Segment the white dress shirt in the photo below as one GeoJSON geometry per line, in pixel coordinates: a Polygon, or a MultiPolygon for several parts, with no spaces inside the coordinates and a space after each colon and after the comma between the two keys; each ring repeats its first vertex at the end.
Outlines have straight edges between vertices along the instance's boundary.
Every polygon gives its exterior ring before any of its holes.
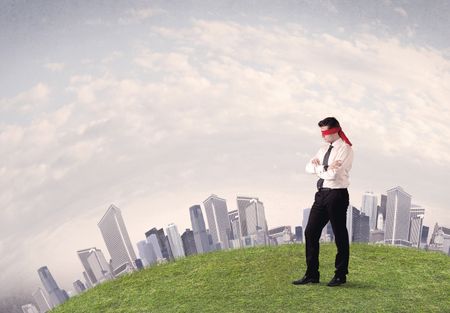
{"type": "Polygon", "coordinates": [[[326,172],[322,163],[324,156],[329,148],[330,144],[328,143],[324,144],[319,150],[314,157],[310,159],[305,168],[306,172],[310,174],[315,174],[319,178],[324,178],[323,187],[334,188],[347,188],[349,185],[349,172],[352,166],[353,158],[353,151],[352,147],[340,138],[331,143],[332,147],[328,161],[329,166],[336,160],[342,160],[342,165],[336,169],[332,169],[328,168],[326,172]],[[316,165],[312,163],[313,158],[318,158],[320,161],[320,165],[316,165]]]}

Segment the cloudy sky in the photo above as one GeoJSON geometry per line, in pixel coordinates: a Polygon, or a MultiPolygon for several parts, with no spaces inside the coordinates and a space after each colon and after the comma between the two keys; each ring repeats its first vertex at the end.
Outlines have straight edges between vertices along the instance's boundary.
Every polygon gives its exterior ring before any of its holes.
{"type": "Polygon", "coordinates": [[[437,223],[450,227],[448,182],[450,155],[448,141],[450,109],[450,6],[448,1],[150,1],[129,2],[90,1],[2,1],[0,5],[0,188],[0,294],[5,295],[18,290],[30,293],[40,285],[36,269],[46,264],[61,287],[71,291],[73,281],[83,278],[76,250],[96,246],[108,254],[96,224],[112,202],[121,208],[133,244],[143,239],[145,231],[174,222],[181,233],[190,226],[188,208],[203,201],[212,193],[227,199],[229,210],[236,209],[236,195],[258,196],[264,203],[269,227],[302,225],[302,209],[312,205],[317,178],[304,172],[305,165],[323,143],[317,122],[328,116],[336,117],[353,145],[354,159],[349,188],[351,204],[360,208],[362,193],[372,191],[378,195],[397,185],[412,195],[412,202],[426,208],[425,225],[432,226],[437,223]]]}

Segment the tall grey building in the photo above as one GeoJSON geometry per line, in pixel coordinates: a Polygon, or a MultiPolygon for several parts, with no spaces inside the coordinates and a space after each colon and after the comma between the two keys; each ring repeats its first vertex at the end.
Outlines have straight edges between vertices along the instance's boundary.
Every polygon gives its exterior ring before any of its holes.
{"type": "Polygon", "coordinates": [[[377,220],[378,216],[377,215],[377,207],[378,203],[377,196],[370,191],[368,191],[363,194],[362,199],[361,212],[365,214],[365,215],[369,217],[369,223],[370,230],[375,230],[376,228],[377,220]]]}
{"type": "MultiPolygon", "coordinates": [[[[152,244],[147,240],[142,240],[137,243],[138,252],[141,259],[143,263],[143,266],[148,266],[153,264],[157,262],[157,257],[152,244]]],[[[151,236],[155,236],[156,239],[156,237],[153,233],[151,236]]]]}
{"type": "Polygon", "coordinates": [[[368,216],[363,213],[362,212],[359,216],[359,225],[358,229],[354,229],[356,230],[354,234],[354,242],[357,242],[368,243],[370,238],[370,220],[369,216],[368,216]]]}
{"type": "Polygon", "coordinates": [[[90,248],[77,251],[79,257],[83,267],[84,267],[87,278],[85,277],[86,281],[87,279],[91,285],[94,286],[103,281],[113,278],[112,271],[101,250],[94,247],[90,248]]]}
{"type": "Polygon", "coordinates": [[[421,241],[420,247],[422,248],[427,246],[428,244],[429,227],[424,225],[422,226],[421,241]]]}
{"type": "Polygon", "coordinates": [[[311,210],[310,208],[304,208],[302,214],[303,212],[302,227],[302,234],[304,242],[306,242],[305,232],[307,224],[309,219],[309,215],[311,210]]]}
{"type": "Polygon", "coordinates": [[[93,247],[77,251],[77,254],[87,275],[86,281],[88,279],[91,285],[95,285],[97,284],[97,280],[87,260],[88,257],[92,249],[97,249],[93,247]]]}
{"type": "Polygon", "coordinates": [[[381,194],[380,200],[380,204],[381,205],[377,206],[377,222],[376,229],[381,230],[385,230],[386,212],[387,196],[383,194],[381,194]]]}
{"type": "Polygon", "coordinates": [[[347,210],[347,215],[346,224],[348,232],[349,240],[350,243],[355,241],[355,234],[359,229],[359,223],[360,211],[356,208],[351,205],[350,204],[347,210]]]}
{"type": "Polygon", "coordinates": [[[295,242],[299,243],[303,242],[303,233],[302,226],[296,226],[295,229],[295,242]]]}
{"type": "Polygon", "coordinates": [[[208,237],[207,233],[204,219],[200,205],[194,205],[189,208],[190,217],[195,243],[197,253],[204,253],[209,251],[209,246],[208,237]]]}
{"type": "Polygon", "coordinates": [[[158,244],[160,248],[162,255],[162,257],[169,261],[174,259],[172,252],[172,250],[170,246],[169,241],[167,237],[164,232],[163,228],[162,228],[158,230],[156,228],[152,228],[152,229],[146,232],[145,235],[147,239],[153,234],[155,235],[158,241],[158,244]]]}
{"type": "Polygon", "coordinates": [[[112,267],[114,276],[118,275],[128,269],[135,269],[134,262],[137,259],[131,242],[122,216],[121,211],[118,207],[113,204],[112,203],[98,224],[112,261],[111,265],[112,267]]]}
{"type": "Polygon", "coordinates": [[[89,252],[87,258],[87,262],[89,266],[92,270],[96,280],[98,284],[99,283],[109,280],[114,278],[109,265],[100,249],[93,248],[89,252]]]}
{"type": "Polygon", "coordinates": [[[385,233],[385,243],[395,245],[401,245],[410,246],[410,243],[408,239],[409,231],[410,219],[411,197],[412,196],[407,193],[399,186],[387,190],[387,195],[385,233]]]}
{"type": "Polygon", "coordinates": [[[238,210],[233,210],[228,213],[231,229],[231,238],[229,239],[233,239],[233,240],[241,238],[241,234],[239,220],[239,215],[238,210]]]}
{"type": "Polygon", "coordinates": [[[268,227],[267,222],[265,216],[264,206],[262,202],[256,197],[250,197],[238,196],[237,200],[239,216],[241,224],[241,235],[245,240],[245,237],[252,236],[252,242],[254,241],[256,245],[264,245],[268,244],[268,227]]]}
{"type": "Polygon", "coordinates": [[[241,231],[238,210],[233,210],[228,213],[228,214],[231,230],[230,244],[231,248],[239,248],[242,246],[241,235],[241,231]]]}
{"type": "Polygon", "coordinates": [[[408,237],[408,239],[412,246],[419,248],[420,247],[423,222],[425,211],[426,210],[422,207],[414,204],[411,205],[410,214],[409,239],[408,237]]]}
{"type": "Polygon", "coordinates": [[[58,286],[52,275],[48,269],[46,265],[38,269],[38,274],[45,289],[49,297],[49,299],[53,306],[55,307],[65,302],[68,298],[66,295],[58,286]]]}
{"type": "Polygon", "coordinates": [[[92,288],[93,286],[93,284],[90,279],[87,273],[85,272],[87,271],[83,271],[83,276],[85,280],[85,285],[87,289],[92,288]]]}
{"type": "Polygon", "coordinates": [[[185,254],[186,256],[193,255],[197,254],[196,246],[195,244],[194,233],[190,229],[186,229],[184,233],[183,233],[181,237],[185,254]]]}
{"type": "Polygon", "coordinates": [[[161,262],[164,258],[162,254],[162,251],[160,246],[159,243],[157,235],[155,233],[151,233],[146,239],[147,243],[150,244],[156,257],[156,262],[161,262]]]}
{"type": "Polygon", "coordinates": [[[50,310],[55,306],[51,303],[51,302],[48,295],[43,289],[39,287],[32,295],[37,305],[40,312],[40,313],[44,313],[50,310]]]}
{"type": "Polygon", "coordinates": [[[351,205],[348,206],[347,213],[347,217],[346,224],[348,232],[349,238],[349,242],[369,242],[370,234],[369,217],[351,205]]]}
{"type": "Polygon", "coordinates": [[[214,194],[213,194],[203,201],[208,222],[210,233],[212,237],[214,245],[218,248],[223,249],[229,249],[230,247],[229,240],[231,236],[231,227],[229,222],[227,205],[226,200],[221,198],[214,194]]]}
{"type": "Polygon", "coordinates": [[[173,255],[175,259],[178,258],[185,257],[185,254],[181,237],[175,224],[174,223],[170,223],[166,229],[167,234],[172,251],[173,255]]]}

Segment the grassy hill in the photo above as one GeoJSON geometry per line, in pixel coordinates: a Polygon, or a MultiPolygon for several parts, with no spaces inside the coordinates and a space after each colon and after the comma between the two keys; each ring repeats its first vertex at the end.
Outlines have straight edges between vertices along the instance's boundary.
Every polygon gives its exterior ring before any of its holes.
{"type": "Polygon", "coordinates": [[[334,260],[336,249],[334,243],[321,243],[320,264],[321,279],[320,284],[294,285],[290,282],[301,277],[305,271],[305,244],[296,244],[266,247],[258,247],[225,251],[218,251],[189,257],[120,277],[115,280],[104,283],[78,296],[73,297],[65,303],[50,312],[54,313],[99,312],[103,313],[114,312],[132,313],[163,312],[317,312],[450,312],[450,257],[434,252],[380,245],[354,244],[350,245],[350,261],[346,284],[335,287],[325,286],[334,274],[334,260]]]}

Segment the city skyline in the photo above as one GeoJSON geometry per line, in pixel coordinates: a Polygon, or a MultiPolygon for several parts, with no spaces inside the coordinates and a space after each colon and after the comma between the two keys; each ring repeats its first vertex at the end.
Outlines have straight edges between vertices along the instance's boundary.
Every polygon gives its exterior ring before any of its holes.
{"type": "MultiPolygon", "coordinates": [[[[383,209],[388,211],[390,213],[386,217],[388,226],[390,224],[392,225],[388,228],[384,225],[376,225],[376,229],[387,229],[387,237],[385,234],[384,239],[372,241],[382,242],[387,244],[395,244],[393,239],[392,239],[392,243],[390,238],[397,238],[402,239],[395,243],[396,244],[404,244],[404,242],[409,240],[410,237],[409,232],[415,228],[412,228],[413,219],[419,214],[421,219],[425,214],[426,216],[425,210],[422,206],[411,203],[412,195],[411,195],[404,191],[402,187],[399,186],[386,190],[386,195],[380,193],[380,198],[387,197],[390,201],[383,203],[380,201],[381,206],[387,206],[383,209]],[[396,219],[398,219],[399,226],[404,227],[406,221],[411,221],[411,225],[408,227],[406,235],[404,233],[395,235],[395,227],[392,229],[396,219]],[[394,209],[393,202],[403,203],[402,208],[407,209],[408,214],[403,214],[403,218],[396,216],[397,204],[394,209]],[[396,200],[399,194],[406,198],[408,202],[403,201],[401,202],[396,200]],[[407,240],[404,240],[405,236],[407,236],[407,240]]],[[[368,226],[373,224],[368,218],[378,220],[376,214],[372,214],[371,210],[367,210],[367,196],[375,199],[368,201],[374,203],[376,207],[375,209],[381,209],[379,205],[377,205],[378,197],[371,192],[365,192],[362,196],[361,206],[355,207],[350,201],[347,214],[347,225],[349,232],[349,239],[350,243],[355,242],[369,242],[369,238],[373,236],[368,234],[374,230],[368,226]],[[359,224],[364,220],[364,224],[359,224]]],[[[87,271],[82,274],[92,272],[92,276],[96,277],[95,283],[85,275],[86,283],[92,285],[93,282],[96,285],[108,279],[114,279],[109,272],[108,264],[100,250],[95,248],[90,248],[77,251],[80,260],[87,271]],[[100,264],[95,266],[101,268],[93,271],[94,267],[90,265],[96,263],[100,264]],[[95,262],[88,260],[94,256],[95,262]],[[104,272],[101,270],[102,266],[106,271],[104,272]],[[89,263],[89,265],[85,265],[85,261],[89,263]],[[110,276],[109,277],[105,277],[105,273],[110,276]],[[104,266],[100,265],[103,261],[104,266]]],[[[227,214],[227,223],[231,224],[233,219],[229,215],[229,213],[237,212],[240,210],[227,210],[226,199],[220,197],[215,194],[212,194],[203,201],[203,209],[198,205],[191,205],[188,210],[187,210],[191,219],[191,228],[193,229],[186,228],[192,235],[192,239],[194,239],[193,226],[196,225],[197,221],[192,219],[192,209],[200,207],[200,211],[199,213],[201,216],[203,210],[214,208],[214,201],[220,201],[215,205],[219,205],[219,207],[226,210],[227,214]]],[[[165,233],[169,240],[170,244],[171,250],[175,252],[175,258],[188,256],[185,252],[186,247],[181,241],[181,235],[174,223],[169,223],[165,229],[165,233]]],[[[115,238],[116,243],[111,242],[111,238],[105,237],[102,239],[117,247],[117,243],[122,241],[122,237],[128,238],[128,235],[125,224],[121,217],[121,209],[113,204],[111,204],[106,211],[101,220],[98,224],[100,225],[108,216],[119,216],[119,220],[118,224],[123,226],[121,231],[119,227],[115,231],[123,234],[115,238]]],[[[271,229],[265,229],[266,234],[272,233],[276,238],[277,244],[281,244],[295,240],[292,233],[289,231],[289,238],[286,242],[286,235],[285,230],[288,226],[290,230],[297,227],[296,225],[280,225],[271,229]]],[[[250,208],[254,205],[258,204],[262,204],[258,197],[236,195],[236,205],[241,208],[250,208]]],[[[264,245],[275,244],[265,240],[258,242],[256,237],[247,243],[246,244],[245,235],[240,238],[244,246],[231,247],[227,244],[223,247],[226,249],[242,248],[248,245],[264,245]]],[[[323,241],[334,241],[331,228],[327,224],[324,228],[322,233],[323,241]],[[325,235],[329,232],[331,236],[331,239],[325,235]]],[[[84,288],[84,284],[79,280],[73,281],[73,288],[76,293],[80,293],[84,288]]],[[[44,288],[51,290],[55,289],[59,290],[57,284],[49,274],[52,288],[45,286],[49,284],[44,284],[44,288]]],[[[304,229],[305,221],[304,219],[308,216],[310,208],[304,208],[302,211],[303,217],[302,226],[304,229]]],[[[139,255],[141,256],[141,251],[140,247],[141,241],[133,243],[130,254],[134,255],[133,247],[135,246],[139,251],[139,255]]],[[[153,232],[155,228],[150,231],[145,233],[145,236],[149,235],[147,239],[156,235],[153,232]]],[[[145,266],[151,266],[155,262],[145,262],[142,258],[141,260],[145,266]]],[[[213,225],[217,228],[217,222],[212,217],[210,220],[213,225]]],[[[247,213],[244,209],[243,213],[246,219],[250,221],[247,217],[247,213]]],[[[38,272],[44,269],[48,271],[46,266],[42,266],[38,272]]],[[[231,241],[233,236],[231,232],[228,235],[231,241]]],[[[211,238],[213,242],[212,247],[218,242],[211,238]]],[[[47,300],[51,299],[51,293],[48,293],[47,300]]],[[[59,303],[55,303],[52,305],[57,306],[65,300],[63,300],[59,303]]],[[[216,247],[222,249],[223,244],[221,244],[216,247]]],[[[263,212],[262,221],[266,222],[263,212]]],[[[257,219],[256,219],[248,225],[253,225],[257,219]]],[[[417,236],[423,237],[420,231],[417,236]]],[[[133,259],[132,266],[134,267],[135,263],[133,259]]],[[[110,231],[109,236],[114,236],[110,231]]],[[[151,241],[156,242],[156,237],[151,241]]],[[[156,243],[157,250],[160,246],[156,243]]],[[[119,260],[124,258],[119,255],[119,260]]],[[[67,295],[67,294],[63,288],[63,292],[67,295]]],[[[428,230],[427,231],[426,235],[429,235],[428,230]]],[[[414,242],[412,242],[412,246],[414,247],[414,242]]],[[[159,249],[158,255],[161,254],[159,249]]],[[[103,233],[105,231],[100,228],[103,233]]],[[[427,238],[425,243],[428,243],[427,238]]],[[[191,243],[195,246],[194,242],[191,243]]],[[[117,251],[113,253],[117,254],[117,251]]],[[[42,297],[46,297],[44,294],[42,297]]]]}
{"type": "MultiPolygon", "coordinates": [[[[1,2],[0,99],[0,187],[0,243],[2,276],[0,290],[2,296],[36,289],[36,270],[45,263],[63,289],[73,290],[72,282],[85,272],[75,251],[94,247],[102,251],[107,259],[108,249],[96,224],[111,203],[121,208],[133,248],[151,228],[164,229],[173,222],[181,232],[190,227],[187,209],[213,193],[227,200],[228,210],[238,210],[235,195],[257,196],[265,204],[251,212],[264,212],[269,229],[293,222],[301,226],[302,210],[313,204],[316,179],[304,173],[304,166],[323,143],[317,121],[335,115],[352,144],[355,155],[349,186],[350,202],[359,207],[364,192],[371,191],[378,195],[395,186],[402,186],[425,211],[424,223],[432,234],[434,222],[449,226],[447,181],[450,161],[450,148],[445,143],[445,134],[449,132],[450,62],[449,7],[441,2],[422,4],[410,1],[321,1],[303,0],[287,2],[267,1],[228,1],[195,3],[188,1],[120,1],[106,5],[96,0],[80,3],[39,0],[28,3],[6,0],[1,2]]],[[[411,224],[417,228],[420,219],[411,224]]]]}

